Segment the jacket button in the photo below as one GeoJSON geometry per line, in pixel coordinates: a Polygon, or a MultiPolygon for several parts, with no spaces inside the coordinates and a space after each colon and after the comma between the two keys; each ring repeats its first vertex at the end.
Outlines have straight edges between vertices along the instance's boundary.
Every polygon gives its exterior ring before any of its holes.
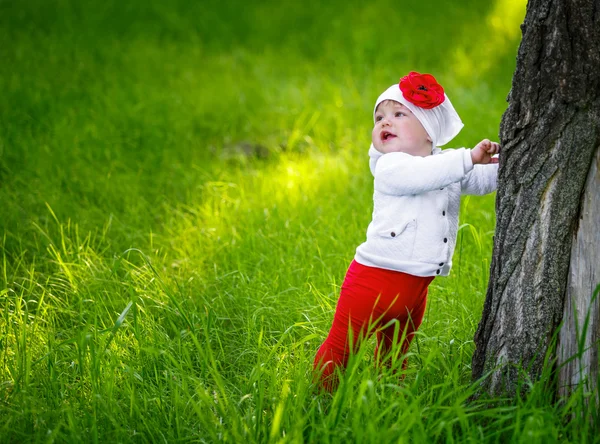
{"type": "Polygon", "coordinates": [[[440,275],[438,274],[440,274],[440,270],[438,269],[436,272],[436,274],[440,275]]]}
{"type": "Polygon", "coordinates": [[[392,232],[390,233],[391,237],[395,237],[396,235],[396,233],[394,232],[392,232]]]}
{"type": "Polygon", "coordinates": [[[442,215],[445,216],[446,212],[444,211],[443,210],[442,215]]]}
{"type": "Polygon", "coordinates": [[[439,263],[439,266],[443,266],[444,265],[443,261],[442,263],[439,263]]]}
{"type": "Polygon", "coordinates": [[[444,243],[447,243],[448,239],[446,238],[444,238],[443,242],[444,240],[444,243]]]}

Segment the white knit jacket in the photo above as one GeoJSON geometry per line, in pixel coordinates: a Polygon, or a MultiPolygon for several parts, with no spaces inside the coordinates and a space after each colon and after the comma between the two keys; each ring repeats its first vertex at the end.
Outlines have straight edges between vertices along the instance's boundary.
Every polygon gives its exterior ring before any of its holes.
{"type": "Polygon", "coordinates": [[[469,149],[434,149],[431,156],[419,157],[397,152],[381,155],[372,148],[370,152],[371,158],[371,170],[374,176],[374,205],[372,219],[367,231],[367,240],[356,249],[355,261],[363,265],[399,271],[418,276],[448,276],[452,265],[452,257],[456,242],[461,194],[485,194],[496,191],[498,164],[473,165],[469,149]]]}

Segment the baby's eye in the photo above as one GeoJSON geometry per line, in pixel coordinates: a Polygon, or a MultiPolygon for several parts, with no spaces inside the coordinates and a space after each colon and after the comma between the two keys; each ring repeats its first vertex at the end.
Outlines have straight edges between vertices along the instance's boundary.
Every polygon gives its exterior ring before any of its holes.
{"type": "Polygon", "coordinates": [[[395,117],[399,117],[404,116],[406,115],[402,112],[399,111],[395,113],[395,117]]]}
{"type": "Polygon", "coordinates": [[[377,122],[381,121],[383,117],[381,116],[376,116],[375,119],[376,123],[377,122]]]}

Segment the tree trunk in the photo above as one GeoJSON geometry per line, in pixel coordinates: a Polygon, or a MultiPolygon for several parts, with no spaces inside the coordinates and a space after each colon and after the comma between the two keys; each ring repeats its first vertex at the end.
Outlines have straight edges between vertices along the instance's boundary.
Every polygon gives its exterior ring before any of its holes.
{"type": "MultiPolygon", "coordinates": [[[[541,375],[546,355],[552,345],[565,309],[572,243],[579,228],[598,231],[599,213],[595,213],[595,224],[579,224],[586,182],[595,156],[600,148],[600,0],[530,0],[522,30],[523,34],[507,110],[503,116],[500,130],[501,150],[496,207],[497,221],[489,283],[481,321],[475,336],[476,349],[473,357],[472,368],[474,380],[485,376],[482,388],[493,394],[501,392],[515,393],[519,365],[533,381],[541,375]]],[[[598,237],[584,232],[583,237],[597,243],[586,252],[599,251],[598,237]]],[[[587,190],[593,197],[600,193],[596,185],[587,190]]],[[[598,269],[598,262],[582,260],[598,269]]],[[[589,305],[592,294],[583,295],[589,305]]],[[[594,288],[596,283],[590,281],[588,287],[594,288]]]]}
{"type": "Polygon", "coordinates": [[[578,231],[572,243],[570,266],[562,327],[559,334],[558,352],[559,366],[559,395],[564,396],[581,383],[585,384],[584,389],[590,392],[595,391],[598,374],[598,342],[600,338],[600,304],[598,298],[600,275],[600,191],[600,149],[593,163],[586,184],[578,231]]]}

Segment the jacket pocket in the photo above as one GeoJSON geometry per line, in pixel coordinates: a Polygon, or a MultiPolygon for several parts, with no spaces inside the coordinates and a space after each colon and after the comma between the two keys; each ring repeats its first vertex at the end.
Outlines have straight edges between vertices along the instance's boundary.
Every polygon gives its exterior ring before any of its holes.
{"type": "Polygon", "coordinates": [[[416,236],[417,224],[416,219],[409,219],[399,224],[393,225],[386,229],[379,230],[378,235],[383,238],[388,239],[388,247],[394,251],[394,253],[398,255],[398,258],[409,259],[413,254],[414,245],[416,236]]]}

